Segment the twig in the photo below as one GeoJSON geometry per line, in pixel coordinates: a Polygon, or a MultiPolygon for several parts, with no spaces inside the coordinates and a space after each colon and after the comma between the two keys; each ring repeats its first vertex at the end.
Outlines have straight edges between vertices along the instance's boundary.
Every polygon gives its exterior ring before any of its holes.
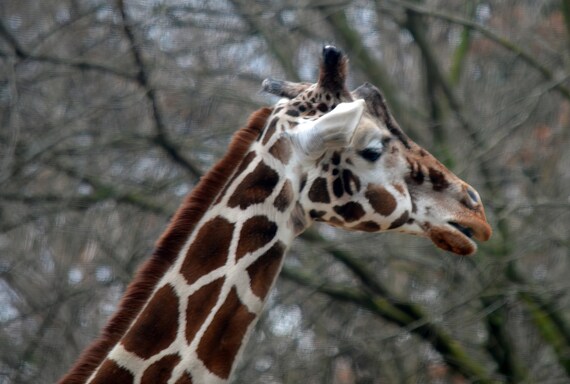
{"type": "MultiPolygon", "coordinates": [[[[433,10],[430,10],[404,0],[392,0],[392,1],[408,10],[430,17],[438,18],[459,25],[470,28],[480,33],[487,38],[501,46],[507,50],[515,54],[530,66],[540,72],[545,79],[550,81],[555,80],[555,76],[553,72],[534,58],[534,56],[527,52],[517,45],[486,27],[476,22],[460,17],[433,10]]],[[[558,82],[553,88],[570,101],[570,90],[558,82]]]]}

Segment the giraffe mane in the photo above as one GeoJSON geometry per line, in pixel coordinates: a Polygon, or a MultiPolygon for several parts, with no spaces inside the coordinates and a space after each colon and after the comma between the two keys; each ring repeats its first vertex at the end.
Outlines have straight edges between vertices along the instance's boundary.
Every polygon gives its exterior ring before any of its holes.
{"type": "Polygon", "coordinates": [[[134,280],[128,287],[120,302],[118,311],[112,316],[98,338],[83,352],[67,375],[60,380],[60,384],[80,384],[86,381],[112,348],[126,332],[129,326],[142,309],[160,279],[173,264],[185,241],[227,183],[241,162],[252,143],[260,136],[273,109],[265,107],[258,110],[251,115],[246,126],[235,133],[226,154],[200,181],[175,214],[166,230],[157,243],[152,257],[139,268],[134,280]]]}

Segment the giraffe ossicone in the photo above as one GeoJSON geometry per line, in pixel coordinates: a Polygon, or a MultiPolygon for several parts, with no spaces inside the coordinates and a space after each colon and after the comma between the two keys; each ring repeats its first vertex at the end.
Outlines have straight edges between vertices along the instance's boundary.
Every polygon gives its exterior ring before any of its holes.
{"type": "Polygon", "coordinates": [[[263,108],[253,114],[247,125],[236,133],[225,156],[209,171],[183,203],[160,239],[151,258],[142,266],[101,335],[82,355],[60,383],[119,383],[222,384],[227,383],[282,266],[284,255],[295,237],[316,221],[347,229],[372,232],[395,231],[428,237],[437,247],[462,255],[473,254],[477,248],[472,238],[485,242],[492,234],[478,193],[405,135],[391,114],[379,90],[370,84],[365,84],[351,92],[346,87],[347,57],[335,48],[327,45],[323,50],[318,81],[315,85],[270,79],[263,82],[263,89],[282,98],[273,108],[263,108]]]}

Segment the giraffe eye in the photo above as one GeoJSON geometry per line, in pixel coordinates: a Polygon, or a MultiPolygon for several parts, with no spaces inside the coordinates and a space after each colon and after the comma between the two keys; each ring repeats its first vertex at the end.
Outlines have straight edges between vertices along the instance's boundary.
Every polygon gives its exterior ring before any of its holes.
{"type": "Polygon", "coordinates": [[[381,155],[381,153],[380,149],[374,148],[367,148],[359,152],[360,156],[366,160],[373,162],[377,160],[381,155]]]}

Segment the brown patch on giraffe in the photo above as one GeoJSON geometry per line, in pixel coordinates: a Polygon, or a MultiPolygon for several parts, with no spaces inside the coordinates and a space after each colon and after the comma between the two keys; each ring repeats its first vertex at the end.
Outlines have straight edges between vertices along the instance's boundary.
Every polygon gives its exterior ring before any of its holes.
{"type": "Polygon", "coordinates": [[[333,182],[333,192],[336,197],[339,198],[344,194],[344,186],[341,178],[339,177],[337,177],[333,182]]]}
{"type": "Polygon", "coordinates": [[[348,169],[344,169],[342,173],[342,180],[344,187],[344,189],[350,196],[355,192],[359,192],[361,187],[360,179],[349,170],[348,169]],[[354,187],[354,192],[353,191],[353,185],[354,187]]]}
{"type": "Polygon", "coordinates": [[[410,212],[406,211],[390,225],[388,229],[394,229],[399,227],[403,225],[408,222],[409,218],[409,213],[410,212]]]}
{"type": "Polygon", "coordinates": [[[329,111],[329,106],[327,104],[323,103],[319,103],[317,106],[317,109],[321,112],[325,113],[329,111]]]}
{"type": "Polygon", "coordinates": [[[193,384],[192,378],[191,377],[189,373],[185,372],[184,372],[176,382],[175,384],[193,384]]]}
{"type": "Polygon", "coordinates": [[[229,293],[225,301],[206,330],[197,347],[197,356],[211,372],[223,379],[228,379],[234,361],[241,345],[244,337],[249,326],[256,317],[255,314],[249,312],[247,308],[240,300],[234,287],[229,293]]]}
{"type": "Polygon", "coordinates": [[[275,134],[276,129],[279,118],[278,116],[274,116],[271,120],[267,127],[267,129],[265,129],[264,138],[263,136],[262,144],[265,146],[273,135],[275,134]]]}
{"type": "Polygon", "coordinates": [[[376,232],[380,230],[381,229],[380,225],[373,221],[364,221],[353,227],[350,228],[352,229],[359,230],[367,232],[376,232]]]}
{"type": "Polygon", "coordinates": [[[287,165],[290,159],[292,152],[289,139],[285,138],[286,137],[281,137],[275,142],[269,150],[269,153],[278,160],[282,162],[283,164],[287,165]]]}
{"type": "Polygon", "coordinates": [[[339,165],[341,160],[341,157],[339,153],[335,151],[332,156],[331,160],[333,165],[339,165]]]}
{"type": "Polygon", "coordinates": [[[179,377],[175,384],[193,384],[192,378],[191,377],[189,373],[185,372],[179,377]]]}
{"type": "Polygon", "coordinates": [[[216,200],[215,204],[219,204],[220,202],[226,194],[227,190],[233,183],[238,176],[243,173],[243,172],[257,155],[254,151],[250,151],[244,158],[241,162],[237,170],[226,185],[223,190],[219,195],[218,199],[216,200]]]}
{"type": "Polygon", "coordinates": [[[442,172],[432,168],[429,168],[429,178],[432,184],[433,189],[436,191],[441,191],[448,188],[450,184],[449,183],[442,172]]]}
{"type": "Polygon", "coordinates": [[[323,216],[326,215],[326,211],[319,211],[312,209],[309,212],[310,217],[315,220],[318,221],[322,221],[323,216]]]}
{"type": "Polygon", "coordinates": [[[284,244],[278,241],[267,251],[248,267],[247,269],[250,279],[251,288],[254,294],[261,299],[264,299],[275,279],[280,267],[285,250],[284,244]]]}
{"type": "Polygon", "coordinates": [[[300,114],[298,110],[293,108],[286,110],[286,114],[293,117],[298,117],[300,114]]]}
{"type": "Polygon", "coordinates": [[[222,288],[225,279],[221,277],[202,287],[188,297],[187,309],[186,310],[186,323],[185,334],[188,345],[192,342],[195,336],[216,303],[222,288]]]}
{"type": "Polygon", "coordinates": [[[316,178],[312,184],[308,193],[308,196],[311,201],[321,203],[326,203],[324,204],[330,203],[330,198],[329,194],[327,190],[327,179],[320,177],[316,178]]]}
{"type": "Polygon", "coordinates": [[[90,382],[90,384],[106,384],[114,382],[123,384],[127,384],[134,383],[134,377],[132,373],[125,368],[121,367],[115,362],[109,359],[103,360],[103,362],[96,375],[90,382]]]}
{"type": "Polygon", "coordinates": [[[277,172],[261,161],[254,170],[244,178],[242,182],[237,187],[228,201],[228,206],[234,208],[238,206],[242,209],[245,209],[251,205],[261,203],[266,200],[268,196],[272,193],[279,180],[277,172]]]}
{"type": "Polygon", "coordinates": [[[308,176],[307,173],[305,173],[301,175],[301,177],[299,187],[299,193],[301,193],[306,185],[307,180],[308,176]]]}
{"type": "Polygon", "coordinates": [[[423,183],[425,176],[422,170],[420,165],[417,163],[410,163],[411,172],[410,173],[410,178],[414,183],[419,185],[423,183]]]}
{"type": "Polygon", "coordinates": [[[228,253],[234,230],[235,225],[224,218],[218,216],[205,223],[200,229],[194,241],[190,246],[181,267],[180,273],[185,277],[188,284],[192,284],[199,278],[209,273],[222,266],[226,263],[228,257],[228,253]]]}
{"type": "Polygon", "coordinates": [[[293,195],[293,189],[292,184],[290,180],[286,180],[281,190],[276,198],[275,197],[274,205],[280,212],[284,212],[290,205],[294,196],[293,195]]]}
{"type": "Polygon", "coordinates": [[[236,252],[236,260],[238,260],[249,252],[253,252],[270,242],[275,236],[277,232],[277,226],[275,222],[269,220],[266,216],[258,215],[259,216],[254,216],[245,222],[242,227],[236,252]]]}
{"type": "Polygon", "coordinates": [[[359,203],[353,202],[349,202],[341,206],[333,206],[333,210],[342,217],[347,222],[353,222],[358,220],[364,216],[365,212],[363,208],[359,203]]]}
{"type": "Polygon", "coordinates": [[[193,191],[186,198],[172,219],[168,227],[157,243],[155,250],[151,258],[141,266],[122,299],[117,310],[102,331],[99,337],[84,351],[70,370],[58,383],[67,384],[83,384],[92,373],[98,367],[114,345],[119,341],[148,300],[157,283],[167,270],[171,267],[187,239],[194,230],[196,225],[213,203],[245,156],[252,144],[263,130],[272,112],[272,108],[263,108],[251,114],[246,126],[239,130],[234,136],[226,154],[200,181],[193,191]]]}
{"type": "Polygon", "coordinates": [[[307,222],[306,215],[305,211],[299,202],[297,202],[293,211],[290,218],[290,224],[291,224],[295,234],[298,235],[305,229],[307,222]]]}
{"type": "Polygon", "coordinates": [[[159,360],[154,363],[147,368],[144,373],[141,380],[141,384],[147,384],[166,383],[171,376],[172,372],[176,365],[180,362],[181,358],[178,354],[171,354],[163,357],[159,360]]]}
{"type": "Polygon", "coordinates": [[[397,183],[395,184],[393,184],[393,186],[400,194],[405,196],[405,189],[401,184],[397,183]]]}
{"type": "Polygon", "coordinates": [[[366,197],[375,211],[384,216],[388,216],[396,209],[397,204],[395,197],[383,187],[378,185],[374,185],[370,184],[365,194],[366,197]]]}
{"type": "Polygon", "coordinates": [[[328,218],[328,223],[334,226],[341,227],[343,227],[344,222],[340,219],[334,216],[329,219],[328,218]]]}
{"type": "Polygon", "coordinates": [[[143,359],[147,359],[155,355],[172,344],[175,339],[178,328],[179,308],[179,301],[174,287],[168,284],[158,290],[140,314],[135,322],[123,338],[121,342],[126,350],[135,354],[143,359]]]}

